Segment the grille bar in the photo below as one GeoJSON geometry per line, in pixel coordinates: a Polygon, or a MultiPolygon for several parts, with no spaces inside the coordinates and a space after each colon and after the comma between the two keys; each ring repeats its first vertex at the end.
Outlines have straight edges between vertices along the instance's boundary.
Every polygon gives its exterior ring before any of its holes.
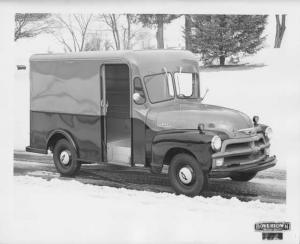
{"type": "Polygon", "coordinates": [[[213,163],[218,159],[223,158],[224,160],[224,166],[230,167],[231,166],[249,164],[256,163],[264,159],[268,155],[265,153],[265,149],[270,147],[270,143],[266,140],[262,134],[256,134],[255,136],[239,138],[228,139],[223,141],[222,146],[220,151],[212,155],[213,163]]]}
{"type": "Polygon", "coordinates": [[[244,155],[248,155],[253,153],[258,152],[270,146],[270,143],[266,143],[266,144],[259,146],[255,146],[250,148],[246,148],[232,151],[225,152],[221,152],[213,154],[212,158],[217,158],[233,156],[244,155]]]}

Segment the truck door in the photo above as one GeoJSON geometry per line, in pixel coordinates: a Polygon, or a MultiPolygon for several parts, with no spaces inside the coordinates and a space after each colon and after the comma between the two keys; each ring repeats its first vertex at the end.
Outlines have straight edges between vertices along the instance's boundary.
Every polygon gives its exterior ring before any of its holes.
{"type": "Polygon", "coordinates": [[[101,100],[102,128],[102,145],[103,161],[125,164],[131,164],[131,130],[130,107],[130,86],[129,67],[125,64],[105,64],[101,66],[101,100]]]}

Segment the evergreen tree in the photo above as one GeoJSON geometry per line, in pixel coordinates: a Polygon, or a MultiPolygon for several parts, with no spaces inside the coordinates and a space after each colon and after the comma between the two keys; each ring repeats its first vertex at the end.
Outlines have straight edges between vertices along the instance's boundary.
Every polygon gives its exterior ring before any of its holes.
{"type": "Polygon", "coordinates": [[[170,23],[172,20],[179,17],[179,15],[161,14],[138,14],[137,17],[136,22],[140,22],[142,23],[144,27],[156,27],[157,29],[156,36],[157,44],[157,48],[159,49],[163,49],[164,47],[164,33],[163,27],[164,29],[164,24],[170,23]]]}
{"type": "Polygon", "coordinates": [[[193,26],[191,35],[192,47],[193,52],[202,54],[203,60],[205,63],[209,63],[218,58],[221,66],[225,65],[225,59],[233,55],[242,54],[254,54],[263,47],[262,45],[265,38],[262,34],[264,30],[267,18],[267,15],[193,15],[192,18],[193,26]]]}

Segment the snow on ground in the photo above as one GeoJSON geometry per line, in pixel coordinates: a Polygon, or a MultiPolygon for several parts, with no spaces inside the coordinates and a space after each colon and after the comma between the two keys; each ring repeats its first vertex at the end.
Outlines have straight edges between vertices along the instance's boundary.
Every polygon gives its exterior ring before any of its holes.
{"type": "MultiPolygon", "coordinates": [[[[241,241],[245,243],[258,243],[261,239],[261,234],[254,231],[254,223],[261,221],[279,221],[286,220],[286,212],[285,205],[262,203],[258,201],[242,202],[235,198],[225,199],[220,197],[204,198],[200,196],[193,198],[166,193],[155,193],[113,188],[102,186],[86,185],[73,180],[65,181],[57,179],[48,180],[27,176],[14,176],[14,187],[15,207],[14,220],[9,227],[11,228],[11,237],[14,243],[94,243],[99,242],[138,243],[142,242],[153,243],[181,243],[205,241],[207,243],[217,242],[228,243],[237,243],[241,241]]],[[[288,240],[288,235],[283,239],[288,240]]]]}

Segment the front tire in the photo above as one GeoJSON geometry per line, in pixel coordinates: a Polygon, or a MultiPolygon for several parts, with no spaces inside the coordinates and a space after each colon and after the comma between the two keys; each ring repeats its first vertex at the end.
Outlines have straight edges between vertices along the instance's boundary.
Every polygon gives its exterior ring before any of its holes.
{"type": "Polygon", "coordinates": [[[53,158],[55,166],[58,172],[63,176],[74,176],[79,170],[81,166],[80,162],[77,161],[77,154],[76,150],[73,145],[72,145],[65,139],[60,139],[56,144],[53,151],[53,158]]]}
{"type": "Polygon", "coordinates": [[[178,194],[183,194],[192,197],[198,195],[202,192],[205,187],[207,183],[207,174],[202,170],[200,165],[194,157],[188,154],[182,153],[174,156],[170,163],[168,175],[171,184],[177,195],[178,194]]]}
{"type": "Polygon", "coordinates": [[[252,179],[256,176],[257,172],[249,172],[251,173],[239,172],[241,173],[237,173],[231,176],[230,178],[235,181],[239,181],[244,182],[250,181],[252,179]]]}

